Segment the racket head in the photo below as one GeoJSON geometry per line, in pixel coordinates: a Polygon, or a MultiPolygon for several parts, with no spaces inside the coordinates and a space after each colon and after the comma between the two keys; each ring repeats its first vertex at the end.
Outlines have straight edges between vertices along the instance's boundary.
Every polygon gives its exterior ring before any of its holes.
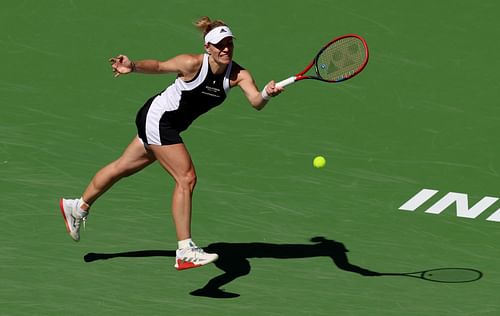
{"type": "Polygon", "coordinates": [[[328,82],[339,82],[344,81],[353,77],[360,73],[364,69],[368,62],[369,53],[367,43],[361,36],[354,34],[349,34],[336,38],[324,46],[318,53],[313,61],[315,68],[317,79],[328,82]]]}
{"type": "Polygon", "coordinates": [[[436,282],[447,283],[463,283],[476,281],[483,277],[483,272],[474,269],[466,268],[441,268],[439,269],[434,269],[428,270],[421,272],[421,278],[425,280],[436,282]]]}

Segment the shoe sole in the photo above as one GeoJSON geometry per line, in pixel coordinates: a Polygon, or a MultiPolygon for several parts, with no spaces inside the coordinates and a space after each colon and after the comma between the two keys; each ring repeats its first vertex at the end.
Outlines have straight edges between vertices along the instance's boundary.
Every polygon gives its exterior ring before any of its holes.
{"type": "Polygon", "coordinates": [[[174,266],[174,268],[180,271],[189,269],[201,267],[208,264],[215,262],[218,258],[218,257],[211,261],[200,264],[195,264],[191,262],[184,261],[179,259],[176,259],[176,263],[174,266]]]}
{"type": "Polygon", "coordinates": [[[59,204],[60,208],[65,224],[67,232],[73,241],[77,242],[80,241],[75,239],[71,236],[71,232],[67,218],[65,214],[64,207],[64,203],[63,198],[61,198],[59,204]]]}
{"type": "Polygon", "coordinates": [[[189,262],[185,262],[181,260],[177,260],[176,264],[174,265],[175,269],[180,270],[178,271],[185,270],[195,268],[197,268],[203,266],[202,264],[196,264],[189,262]]]}
{"type": "Polygon", "coordinates": [[[68,222],[65,214],[64,207],[64,203],[62,198],[61,198],[59,203],[61,212],[64,220],[67,232],[70,233],[70,230],[68,222]]]}

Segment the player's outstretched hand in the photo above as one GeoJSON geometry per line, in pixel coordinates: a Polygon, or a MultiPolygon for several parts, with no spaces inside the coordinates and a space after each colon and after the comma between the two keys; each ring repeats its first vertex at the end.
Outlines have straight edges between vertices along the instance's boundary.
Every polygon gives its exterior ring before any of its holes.
{"type": "Polygon", "coordinates": [[[115,77],[117,77],[122,74],[126,74],[132,72],[134,69],[134,64],[127,56],[123,55],[119,55],[116,57],[108,59],[110,63],[115,77]]]}

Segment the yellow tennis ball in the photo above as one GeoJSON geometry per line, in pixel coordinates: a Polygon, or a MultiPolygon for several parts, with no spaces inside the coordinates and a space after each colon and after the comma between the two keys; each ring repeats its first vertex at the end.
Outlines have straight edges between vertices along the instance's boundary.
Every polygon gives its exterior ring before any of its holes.
{"type": "Polygon", "coordinates": [[[316,156],[313,160],[313,166],[316,168],[321,168],[325,167],[326,163],[326,159],[322,156],[316,156]]]}

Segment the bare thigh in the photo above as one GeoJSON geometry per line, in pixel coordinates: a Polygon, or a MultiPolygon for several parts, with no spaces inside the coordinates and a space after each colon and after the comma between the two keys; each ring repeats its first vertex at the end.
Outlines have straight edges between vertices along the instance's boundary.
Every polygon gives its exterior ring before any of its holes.
{"type": "Polygon", "coordinates": [[[187,178],[191,178],[190,180],[195,177],[195,168],[189,153],[187,149],[183,143],[165,146],[155,145],[150,145],[149,148],[154,154],[155,158],[159,161],[163,168],[167,170],[178,183],[181,182],[187,178]]]}
{"type": "Polygon", "coordinates": [[[135,137],[125,150],[121,156],[113,163],[118,172],[124,176],[127,176],[141,170],[156,160],[155,155],[151,151],[146,149],[143,144],[139,139],[140,138],[135,137]]]}
{"type": "Polygon", "coordinates": [[[133,141],[128,146],[120,157],[97,172],[87,187],[82,196],[88,204],[92,204],[114,184],[122,178],[129,176],[143,169],[156,160],[156,159],[152,152],[145,149],[141,141],[136,136],[133,141]]]}

